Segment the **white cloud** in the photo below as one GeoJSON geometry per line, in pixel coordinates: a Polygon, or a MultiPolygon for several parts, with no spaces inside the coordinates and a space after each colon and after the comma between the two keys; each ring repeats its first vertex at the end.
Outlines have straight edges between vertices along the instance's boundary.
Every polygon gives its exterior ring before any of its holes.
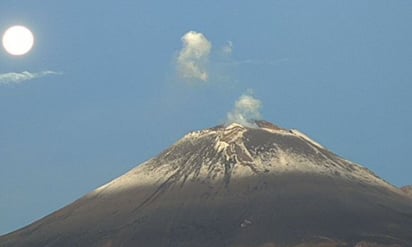
{"type": "Polygon", "coordinates": [[[32,73],[32,72],[25,71],[23,72],[18,72],[20,73],[14,72],[0,74],[0,85],[13,84],[18,84],[27,81],[43,77],[50,75],[58,75],[62,73],[51,71],[46,71],[36,72],[32,73]]]}
{"type": "Polygon", "coordinates": [[[178,72],[181,77],[186,80],[196,80],[207,81],[209,77],[207,69],[207,65],[212,46],[211,42],[201,33],[190,31],[182,37],[183,47],[179,54],[177,58],[177,62],[178,72]]]}
{"type": "Polygon", "coordinates": [[[235,107],[232,111],[227,114],[227,121],[230,125],[230,123],[236,123],[241,124],[245,126],[254,127],[255,123],[252,121],[261,119],[260,108],[261,110],[262,105],[261,101],[257,99],[250,95],[250,91],[248,93],[241,95],[239,99],[235,103],[235,107]]]}

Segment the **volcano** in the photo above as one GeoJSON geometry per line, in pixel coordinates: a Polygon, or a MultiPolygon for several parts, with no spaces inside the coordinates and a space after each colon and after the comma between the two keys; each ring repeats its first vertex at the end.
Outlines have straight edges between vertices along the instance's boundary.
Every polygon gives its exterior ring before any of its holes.
{"type": "Polygon", "coordinates": [[[256,121],[250,127],[237,124],[224,125],[190,133],[162,153],[65,207],[24,228],[0,237],[0,246],[5,247],[108,247],[112,246],[133,247],[254,247],[301,246],[412,246],[412,198],[409,194],[381,179],[368,169],[337,156],[299,131],[284,129],[264,121],[256,121]]]}

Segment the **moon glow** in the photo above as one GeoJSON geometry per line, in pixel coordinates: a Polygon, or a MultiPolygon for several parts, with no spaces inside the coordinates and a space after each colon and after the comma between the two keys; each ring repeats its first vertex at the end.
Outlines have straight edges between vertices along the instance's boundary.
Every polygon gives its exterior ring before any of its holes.
{"type": "Polygon", "coordinates": [[[33,46],[34,42],[34,38],[32,32],[27,28],[23,26],[13,26],[9,28],[8,28],[4,34],[3,33],[2,43],[5,50],[10,54],[16,56],[20,56],[25,54],[30,51],[33,46]]]}

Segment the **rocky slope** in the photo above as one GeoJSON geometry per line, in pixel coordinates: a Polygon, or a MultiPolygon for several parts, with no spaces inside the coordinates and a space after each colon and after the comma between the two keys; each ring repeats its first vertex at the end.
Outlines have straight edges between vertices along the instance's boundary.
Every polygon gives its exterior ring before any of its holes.
{"type": "Polygon", "coordinates": [[[64,208],[20,230],[0,237],[0,246],[10,247],[19,246],[43,247],[88,246],[104,247],[109,246],[182,247],[231,246],[235,247],[304,246],[412,246],[412,199],[401,190],[384,181],[367,169],[337,156],[298,131],[283,129],[264,121],[258,121],[254,128],[233,124],[190,133],[159,155],[135,168],[124,175],[99,188],[64,208]]]}
{"type": "Polygon", "coordinates": [[[407,185],[409,186],[405,186],[400,189],[405,192],[407,194],[411,196],[412,196],[412,185],[407,185]]]}

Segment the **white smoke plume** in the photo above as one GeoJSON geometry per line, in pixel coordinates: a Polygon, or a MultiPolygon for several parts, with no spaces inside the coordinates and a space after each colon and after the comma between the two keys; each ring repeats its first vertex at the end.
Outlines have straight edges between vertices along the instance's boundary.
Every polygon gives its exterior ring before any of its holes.
{"type": "Polygon", "coordinates": [[[235,103],[235,107],[232,111],[227,114],[227,120],[228,124],[233,123],[237,123],[246,126],[250,127],[254,127],[257,125],[252,121],[261,119],[261,115],[260,110],[262,106],[261,101],[257,99],[250,95],[250,93],[245,94],[241,95],[239,99],[235,103]]]}
{"type": "Polygon", "coordinates": [[[0,74],[0,85],[13,84],[17,84],[21,83],[25,81],[31,80],[43,77],[50,75],[58,75],[62,73],[51,71],[44,71],[32,73],[32,72],[25,71],[20,73],[12,72],[8,73],[0,74]]]}
{"type": "Polygon", "coordinates": [[[191,81],[196,80],[207,81],[209,76],[207,69],[207,65],[212,46],[211,42],[201,33],[190,31],[182,37],[183,47],[179,54],[177,58],[177,66],[179,75],[184,79],[191,81]]]}

